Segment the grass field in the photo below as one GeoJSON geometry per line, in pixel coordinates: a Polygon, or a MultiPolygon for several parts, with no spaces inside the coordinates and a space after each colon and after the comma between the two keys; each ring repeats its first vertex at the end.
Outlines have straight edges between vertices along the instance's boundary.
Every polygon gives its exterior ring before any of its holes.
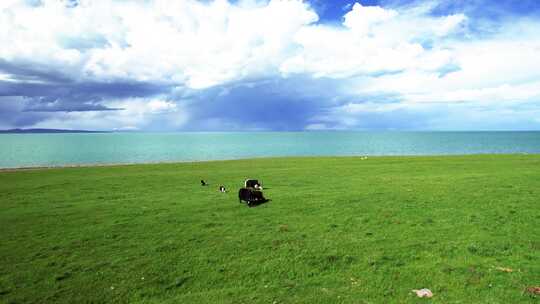
{"type": "Polygon", "coordinates": [[[527,286],[540,286],[540,155],[486,155],[480,156],[424,157],[322,158],[283,158],[212,162],[0,171],[0,303],[377,303],[539,303],[540,297],[524,291],[527,286]],[[263,193],[272,201],[251,209],[238,203],[237,191],[246,177],[259,178],[266,187],[263,193]],[[432,299],[416,298],[411,289],[429,288],[434,294],[432,299]],[[216,190],[221,183],[231,191],[224,194],[216,190]],[[201,178],[211,183],[209,187],[199,186],[201,178]]]}

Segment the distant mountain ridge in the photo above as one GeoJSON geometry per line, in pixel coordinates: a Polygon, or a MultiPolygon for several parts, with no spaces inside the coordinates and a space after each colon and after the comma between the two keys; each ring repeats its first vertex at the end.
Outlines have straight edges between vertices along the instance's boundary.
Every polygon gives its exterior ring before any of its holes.
{"type": "Polygon", "coordinates": [[[0,134],[18,134],[39,133],[110,133],[107,131],[98,131],[82,130],[78,130],[56,129],[43,129],[39,128],[31,129],[20,129],[18,128],[16,129],[0,130],[0,134]]]}

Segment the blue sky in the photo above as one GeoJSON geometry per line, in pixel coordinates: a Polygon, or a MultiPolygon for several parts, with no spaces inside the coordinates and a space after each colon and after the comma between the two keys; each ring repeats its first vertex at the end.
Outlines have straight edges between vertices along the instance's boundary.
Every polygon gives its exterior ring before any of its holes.
{"type": "Polygon", "coordinates": [[[399,0],[333,1],[228,0],[205,1],[183,0],[128,1],[66,0],[4,0],[0,5],[0,128],[54,128],[108,130],[175,131],[302,130],[540,130],[540,2],[531,0],[517,1],[456,0],[410,1],[399,0]]]}

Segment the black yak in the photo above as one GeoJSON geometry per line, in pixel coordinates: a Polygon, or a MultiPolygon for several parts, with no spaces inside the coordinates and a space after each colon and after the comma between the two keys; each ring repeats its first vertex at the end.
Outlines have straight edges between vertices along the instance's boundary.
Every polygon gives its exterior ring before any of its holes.
{"type": "Polygon", "coordinates": [[[262,192],[248,188],[241,188],[238,193],[239,197],[239,201],[241,204],[243,200],[244,201],[246,202],[249,207],[253,204],[263,203],[267,201],[264,197],[262,192]]]}

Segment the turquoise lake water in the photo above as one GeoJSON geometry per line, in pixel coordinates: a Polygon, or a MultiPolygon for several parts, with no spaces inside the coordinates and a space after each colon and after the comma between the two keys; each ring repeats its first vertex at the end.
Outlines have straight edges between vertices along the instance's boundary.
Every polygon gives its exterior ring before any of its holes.
{"type": "Polygon", "coordinates": [[[439,155],[499,153],[540,153],[540,132],[265,132],[243,133],[100,133],[72,134],[0,134],[0,168],[91,164],[136,163],[213,160],[279,156],[335,156],[358,155],[439,155]]]}

